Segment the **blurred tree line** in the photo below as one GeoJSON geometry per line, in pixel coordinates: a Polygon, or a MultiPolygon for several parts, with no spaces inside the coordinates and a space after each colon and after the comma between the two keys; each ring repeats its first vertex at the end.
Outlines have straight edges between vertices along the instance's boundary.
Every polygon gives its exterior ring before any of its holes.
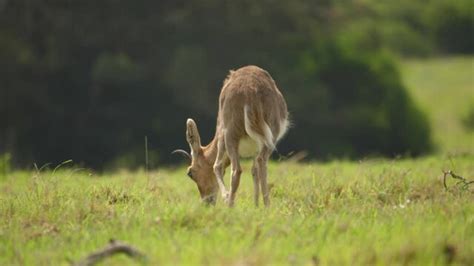
{"type": "Polygon", "coordinates": [[[218,94],[227,71],[248,64],[259,65],[270,72],[287,99],[294,126],[279,147],[281,153],[304,150],[317,157],[411,154],[416,155],[428,151],[432,148],[427,120],[411,100],[402,83],[391,54],[414,55],[427,55],[435,53],[472,53],[472,7],[468,1],[437,1],[417,0],[387,1],[273,0],[253,1],[247,0],[135,1],[99,0],[0,0],[0,154],[9,152],[15,165],[20,166],[50,162],[55,163],[70,159],[95,168],[143,165],[144,136],[148,136],[152,164],[171,162],[169,151],[186,146],[184,135],[186,117],[196,118],[204,143],[212,138],[215,126],[218,94]]]}

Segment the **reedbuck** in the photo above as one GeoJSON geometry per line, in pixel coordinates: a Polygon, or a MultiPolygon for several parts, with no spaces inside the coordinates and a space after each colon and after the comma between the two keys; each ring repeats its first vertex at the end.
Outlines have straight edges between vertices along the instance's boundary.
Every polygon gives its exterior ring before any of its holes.
{"type": "Polygon", "coordinates": [[[222,196],[229,205],[233,206],[242,171],[239,159],[243,157],[254,157],[252,172],[254,184],[254,201],[258,207],[260,187],[262,192],[264,205],[269,206],[269,189],[267,183],[267,162],[277,143],[284,136],[289,124],[287,106],[283,96],[278,89],[274,81],[268,72],[256,66],[245,66],[235,71],[231,71],[225,80],[220,94],[216,130],[214,138],[207,146],[201,146],[200,137],[196,123],[191,119],[187,120],[186,138],[191,150],[191,155],[183,150],[176,150],[172,153],[182,153],[191,160],[191,165],[188,169],[187,175],[196,183],[202,199],[208,203],[215,204],[216,196],[218,188],[222,196]],[[223,179],[224,171],[231,164],[231,183],[230,192],[226,190],[223,179]]]}

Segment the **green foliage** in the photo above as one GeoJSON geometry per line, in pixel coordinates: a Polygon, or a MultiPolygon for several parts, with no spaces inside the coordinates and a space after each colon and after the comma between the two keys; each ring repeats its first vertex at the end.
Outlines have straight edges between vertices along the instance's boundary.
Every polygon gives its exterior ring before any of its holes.
{"type": "Polygon", "coordinates": [[[298,69],[305,69],[311,76],[306,80],[297,81],[293,80],[287,83],[299,86],[289,92],[289,105],[293,107],[293,118],[297,126],[300,122],[307,131],[311,131],[311,138],[305,137],[306,131],[290,132],[288,138],[290,143],[300,144],[299,149],[306,149],[312,152],[316,151],[319,155],[325,154],[350,156],[375,153],[393,155],[404,153],[419,154],[427,151],[431,148],[430,129],[424,114],[413,104],[401,82],[400,77],[391,57],[383,53],[376,53],[366,54],[362,52],[358,52],[346,43],[330,41],[312,50],[309,55],[304,57],[298,69]],[[306,86],[311,86],[313,93],[307,94],[306,86]]]}
{"type": "MultiPolygon", "coordinates": [[[[244,171],[235,207],[230,209],[219,199],[215,207],[207,207],[201,204],[197,187],[185,176],[185,169],[163,169],[147,173],[122,171],[99,175],[82,170],[61,168],[56,171],[13,172],[0,183],[0,265],[65,265],[79,260],[106,245],[111,237],[132,245],[148,255],[148,265],[231,265],[244,264],[267,265],[311,265],[316,261],[323,265],[396,265],[400,264],[421,265],[470,265],[474,259],[474,222],[473,186],[467,190],[456,188],[454,180],[448,180],[449,191],[444,190],[441,169],[449,169],[471,180],[474,169],[472,156],[450,158],[434,157],[405,160],[365,160],[358,162],[337,161],[329,163],[299,164],[287,162],[269,163],[268,179],[272,183],[270,209],[253,206],[253,185],[250,170],[244,171]]],[[[125,256],[117,255],[103,261],[105,265],[133,265],[134,261],[125,256]]],[[[243,169],[251,169],[251,161],[243,162],[243,169]]]]}
{"type": "Polygon", "coordinates": [[[367,0],[353,2],[349,1],[338,6],[339,22],[334,23],[339,29],[340,36],[355,42],[363,49],[371,49],[384,48],[405,56],[428,56],[437,53],[435,52],[473,54],[474,21],[472,0],[409,0],[389,1],[367,0]]]}
{"type": "Polygon", "coordinates": [[[332,155],[364,156],[373,153],[391,156],[402,153],[420,154],[429,150],[429,131],[424,118],[404,90],[392,59],[382,51],[387,48],[425,51],[425,45],[414,29],[422,25],[414,15],[420,6],[403,1],[403,8],[392,4],[378,4],[374,1],[345,3],[338,1],[262,1],[190,1],[182,5],[159,1],[117,2],[113,0],[66,3],[55,1],[31,4],[26,0],[7,1],[0,11],[0,61],[2,70],[0,78],[0,115],[4,117],[0,134],[0,152],[9,151],[19,165],[57,163],[68,157],[96,168],[115,162],[130,162],[125,166],[136,167],[143,164],[143,136],[149,136],[151,150],[155,150],[161,162],[171,162],[169,151],[186,146],[184,139],[184,124],[187,117],[196,118],[205,142],[211,138],[214,130],[219,91],[228,70],[251,64],[259,65],[271,73],[287,97],[294,124],[289,136],[278,148],[283,153],[303,149],[321,157],[332,155]],[[380,20],[385,27],[380,30],[374,27],[380,20]],[[401,40],[393,35],[404,37],[413,41],[401,40]],[[367,27],[363,19],[369,13],[367,27]],[[366,36],[370,41],[363,45],[366,36]]]}
{"type": "Polygon", "coordinates": [[[445,154],[460,153],[472,153],[474,150],[474,134],[467,129],[463,124],[463,120],[467,117],[472,104],[474,101],[474,87],[472,69],[474,62],[474,57],[457,57],[446,57],[417,60],[402,60],[401,67],[403,80],[413,98],[426,113],[428,117],[432,130],[433,141],[438,151],[445,154]]]}
{"type": "Polygon", "coordinates": [[[366,51],[381,49],[385,49],[404,56],[412,56],[425,57],[433,54],[436,46],[434,44],[427,36],[418,32],[405,22],[392,19],[386,21],[372,18],[361,18],[348,25],[338,35],[341,40],[348,42],[357,44],[359,50],[360,49],[366,51]]]}
{"type": "Polygon", "coordinates": [[[125,83],[133,84],[133,83],[141,78],[139,75],[141,73],[138,66],[133,63],[131,59],[128,55],[122,53],[114,55],[104,53],[100,55],[96,60],[92,69],[92,79],[97,82],[103,84],[115,84],[117,85],[125,83]]]}
{"type": "Polygon", "coordinates": [[[426,21],[427,27],[430,32],[442,51],[452,53],[474,53],[474,7],[472,1],[468,0],[456,0],[454,1],[433,1],[436,3],[430,6],[426,15],[426,21]]]}

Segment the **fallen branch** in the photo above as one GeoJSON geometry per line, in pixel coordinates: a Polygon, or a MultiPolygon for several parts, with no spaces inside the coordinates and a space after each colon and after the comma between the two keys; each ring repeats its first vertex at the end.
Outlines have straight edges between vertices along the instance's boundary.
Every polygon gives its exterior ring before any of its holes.
{"type": "Polygon", "coordinates": [[[465,189],[470,185],[474,183],[474,181],[469,181],[464,178],[464,177],[457,175],[450,170],[446,171],[443,171],[444,176],[443,177],[443,183],[446,190],[448,190],[448,188],[446,182],[446,178],[449,174],[452,178],[459,180],[460,181],[456,182],[456,185],[460,185],[461,183],[462,187],[461,188],[465,189]]]}
{"type": "Polygon", "coordinates": [[[122,253],[132,258],[137,259],[142,261],[146,261],[146,256],[135,248],[131,246],[113,239],[111,239],[106,247],[100,250],[94,252],[85,258],[76,263],[72,264],[75,266],[89,266],[94,265],[100,261],[108,257],[118,254],[122,253]]]}

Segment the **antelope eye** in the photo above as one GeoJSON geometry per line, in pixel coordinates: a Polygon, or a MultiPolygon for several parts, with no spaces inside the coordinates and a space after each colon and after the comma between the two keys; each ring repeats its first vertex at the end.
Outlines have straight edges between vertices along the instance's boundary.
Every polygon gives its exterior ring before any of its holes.
{"type": "Polygon", "coordinates": [[[189,169],[187,173],[187,175],[191,178],[193,178],[191,169],[189,169]]]}

